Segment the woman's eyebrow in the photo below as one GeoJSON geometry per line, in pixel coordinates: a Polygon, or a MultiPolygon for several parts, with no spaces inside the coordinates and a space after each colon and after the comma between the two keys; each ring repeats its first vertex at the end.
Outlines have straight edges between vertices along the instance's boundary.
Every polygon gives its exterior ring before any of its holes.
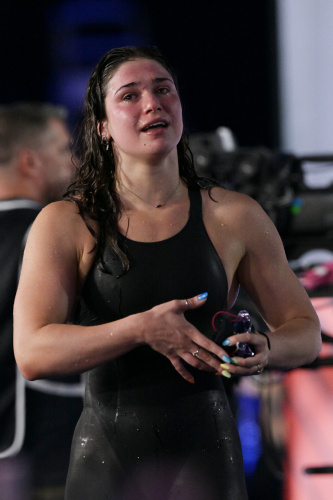
{"type": "MultiPolygon", "coordinates": [[[[121,90],[124,88],[129,88],[133,87],[138,86],[142,83],[140,82],[134,82],[136,81],[126,84],[122,85],[119,89],[117,89],[114,95],[115,95],[121,90]]],[[[173,80],[167,77],[158,77],[153,79],[152,78],[152,83],[160,83],[165,81],[169,81],[174,84],[173,80]]]]}

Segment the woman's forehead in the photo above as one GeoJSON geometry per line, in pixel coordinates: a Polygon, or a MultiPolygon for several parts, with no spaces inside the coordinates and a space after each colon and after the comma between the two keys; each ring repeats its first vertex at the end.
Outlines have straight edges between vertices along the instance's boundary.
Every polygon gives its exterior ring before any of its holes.
{"type": "Polygon", "coordinates": [[[164,66],[154,59],[138,58],[138,59],[127,61],[121,64],[112,75],[108,83],[108,91],[112,89],[112,90],[116,91],[118,87],[132,82],[138,82],[143,78],[150,78],[153,76],[156,78],[161,78],[165,77],[173,82],[173,79],[169,72],[164,67],[164,66]]]}

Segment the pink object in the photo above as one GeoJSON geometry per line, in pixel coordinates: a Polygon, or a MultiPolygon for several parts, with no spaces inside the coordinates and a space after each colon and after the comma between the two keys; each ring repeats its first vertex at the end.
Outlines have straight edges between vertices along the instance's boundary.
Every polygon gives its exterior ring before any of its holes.
{"type": "Polygon", "coordinates": [[[304,287],[308,290],[313,290],[320,287],[331,284],[333,283],[333,261],[329,261],[322,264],[317,265],[306,271],[301,274],[300,280],[304,287]]]}
{"type": "MultiPolygon", "coordinates": [[[[333,366],[324,366],[313,369],[296,369],[286,373],[284,383],[286,394],[284,410],[284,417],[287,431],[285,469],[284,500],[333,500],[333,474],[305,474],[305,468],[313,467],[333,466],[333,435],[332,431],[333,415],[333,366]]],[[[325,334],[333,337],[333,297],[319,297],[311,299],[320,319],[322,330],[325,334]]],[[[324,343],[319,357],[333,357],[333,343],[324,343]]]]}

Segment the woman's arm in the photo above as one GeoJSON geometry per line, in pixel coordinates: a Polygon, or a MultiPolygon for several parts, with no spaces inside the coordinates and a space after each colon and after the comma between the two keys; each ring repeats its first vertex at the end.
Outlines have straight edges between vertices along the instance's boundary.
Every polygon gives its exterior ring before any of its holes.
{"type": "MultiPolygon", "coordinates": [[[[14,350],[18,366],[26,378],[31,379],[67,373],[81,372],[106,360],[111,355],[106,348],[106,338],[112,334],[110,325],[102,325],[98,327],[88,328],[67,324],[79,295],[81,287],[93,261],[94,255],[91,251],[94,246],[94,240],[77,212],[75,205],[69,202],[60,202],[46,206],[35,221],[30,232],[24,255],[22,269],[14,307],[14,350]]],[[[130,349],[137,342],[133,334],[129,339],[124,334],[122,345],[114,346],[115,355],[124,348],[130,349]]]]}
{"type": "MultiPolygon", "coordinates": [[[[184,318],[184,313],[187,307],[185,300],[177,300],[159,305],[148,311],[130,316],[110,323],[86,327],[67,323],[70,317],[85,279],[94,260],[94,240],[78,213],[75,205],[69,202],[57,202],[45,207],[36,219],[30,232],[24,256],[22,270],[14,307],[14,349],[17,363],[24,376],[31,380],[50,376],[82,372],[97,366],[104,362],[115,358],[142,344],[147,344],[168,358],[178,372],[187,380],[192,381],[192,377],[182,364],[184,360],[200,369],[217,371],[220,367],[220,359],[226,354],[224,350],[209,340],[184,318]],[[200,360],[191,354],[201,348],[200,360]]],[[[190,307],[198,307],[206,301],[194,297],[189,299],[190,307]]]]}
{"type": "Polygon", "coordinates": [[[310,300],[302,285],[289,266],[281,239],[274,224],[257,202],[244,195],[223,190],[215,189],[213,195],[217,203],[207,199],[205,203],[215,215],[215,224],[208,223],[208,228],[217,249],[225,266],[230,283],[238,282],[246,289],[258,310],[271,330],[269,334],[271,349],[268,349],[267,341],[263,335],[243,334],[230,338],[230,346],[239,341],[252,343],[257,356],[245,360],[239,359],[238,367],[232,367],[231,372],[239,374],[253,374],[259,365],[262,367],[268,364],[277,368],[289,369],[313,361],[319,353],[321,346],[320,324],[310,300]]]}
{"type": "Polygon", "coordinates": [[[269,334],[271,346],[268,362],[270,366],[287,369],[311,362],[318,356],[321,346],[321,331],[319,321],[306,291],[290,267],[286,257],[283,245],[277,230],[271,220],[261,208],[251,200],[245,217],[244,232],[245,227],[249,228],[245,238],[246,250],[238,268],[237,277],[252,298],[259,312],[273,333],[269,334]]]}

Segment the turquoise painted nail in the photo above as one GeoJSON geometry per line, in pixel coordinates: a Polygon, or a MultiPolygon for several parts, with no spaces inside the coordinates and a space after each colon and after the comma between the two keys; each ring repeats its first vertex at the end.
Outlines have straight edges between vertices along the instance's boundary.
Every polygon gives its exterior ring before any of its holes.
{"type": "Polygon", "coordinates": [[[230,343],[230,339],[227,339],[223,341],[222,345],[224,346],[228,346],[230,343]]]}
{"type": "Polygon", "coordinates": [[[226,363],[230,363],[231,361],[229,357],[224,355],[222,356],[222,360],[226,362],[226,363]]]}
{"type": "Polygon", "coordinates": [[[209,293],[205,292],[203,293],[199,295],[198,295],[197,299],[198,297],[198,300],[203,300],[207,298],[208,294],[209,293]]]}

